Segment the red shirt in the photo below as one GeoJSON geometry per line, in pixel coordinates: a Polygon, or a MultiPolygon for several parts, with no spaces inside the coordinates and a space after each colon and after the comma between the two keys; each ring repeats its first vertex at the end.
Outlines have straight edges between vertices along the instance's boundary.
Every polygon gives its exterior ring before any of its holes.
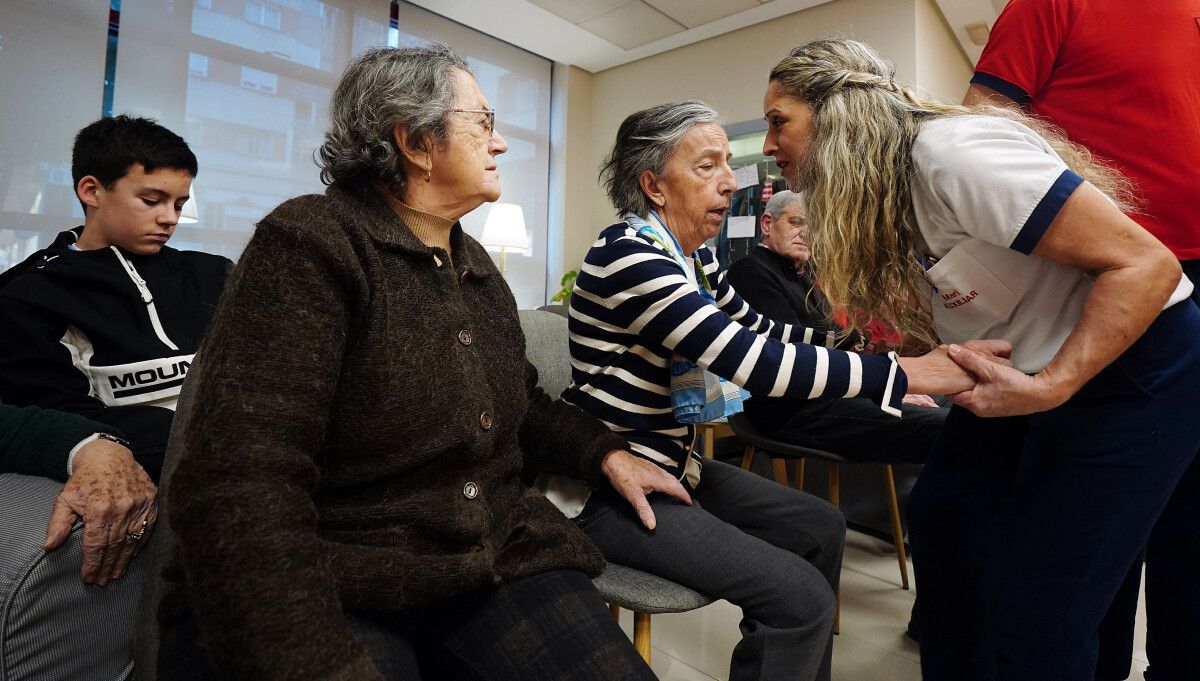
{"type": "Polygon", "coordinates": [[[972,82],[998,91],[1062,128],[1071,140],[1086,146],[1131,178],[1144,205],[1134,218],[1172,250],[1180,260],[1200,259],[1200,0],[1011,0],[995,23],[972,82]]]}

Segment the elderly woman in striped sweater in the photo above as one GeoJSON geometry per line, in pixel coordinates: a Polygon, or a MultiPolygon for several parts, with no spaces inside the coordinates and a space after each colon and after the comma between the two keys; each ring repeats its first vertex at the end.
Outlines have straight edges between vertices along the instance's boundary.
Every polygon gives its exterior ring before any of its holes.
{"type": "Polygon", "coordinates": [[[940,350],[921,357],[863,356],[831,349],[832,339],[810,329],[777,324],[752,311],[729,286],[705,240],[716,235],[737,184],[728,163],[729,144],[715,111],[697,100],[663,105],[635,113],[624,120],[601,176],[621,222],[604,229],[585,257],[569,308],[573,381],[563,398],[599,418],[630,441],[634,453],[676,475],[698,503],[688,506],[659,494],[650,498],[658,529],[648,533],[627,505],[611,490],[571,495],[569,488],[550,489],[551,495],[612,561],[650,571],[743,608],[742,639],[733,652],[729,679],[792,678],[829,679],[832,623],[845,528],[841,513],[823,501],[717,461],[702,460],[692,449],[694,429],[675,420],[670,401],[670,362],[677,354],[758,395],[816,398],[869,397],[896,417],[905,392],[953,393],[971,388],[975,382],[940,350]]]}

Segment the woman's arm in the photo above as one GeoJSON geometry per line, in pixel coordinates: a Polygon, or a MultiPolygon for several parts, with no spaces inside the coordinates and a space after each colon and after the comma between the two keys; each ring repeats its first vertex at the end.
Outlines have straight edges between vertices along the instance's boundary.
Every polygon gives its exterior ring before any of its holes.
{"type": "Polygon", "coordinates": [[[550,473],[584,480],[594,487],[602,485],[606,479],[601,468],[604,459],[610,451],[629,448],[629,441],[610,430],[604,423],[561,399],[552,399],[537,384],[537,371],[527,359],[524,366],[528,407],[519,432],[519,440],[524,457],[522,469],[529,473],[550,473]]]}
{"type": "MultiPolygon", "coordinates": [[[[805,338],[777,337],[745,327],[720,308],[712,306],[692,288],[678,267],[668,256],[657,253],[653,247],[632,239],[619,239],[601,248],[593,248],[582,267],[572,302],[573,322],[587,318],[594,320],[586,326],[600,336],[606,331],[637,334],[645,347],[661,346],[760,396],[801,398],[866,396],[897,415],[902,397],[909,389],[919,392],[954,393],[970,388],[974,380],[943,355],[904,359],[899,367],[891,357],[858,355],[808,344],[805,338]],[[902,366],[916,370],[916,386],[910,389],[902,366]]],[[[588,350],[583,342],[572,343],[582,351],[588,350]]],[[[581,323],[571,327],[583,336],[581,323]]],[[[726,307],[730,301],[718,299],[718,304],[726,307]]],[[[770,325],[764,317],[757,326],[770,325]]]]}
{"type": "Polygon", "coordinates": [[[646,497],[651,492],[660,492],[672,496],[689,506],[692,500],[679,481],[660,467],[630,453],[627,441],[612,431],[602,422],[560,399],[552,400],[537,384],[537,370],[527,360],[526,370],[529,407],[520,430],[520,442],[524,455],[523,470],[530,472],[547,472],[585,480],[595,489],[607,482],[629,502],[647,529],[654,530],[656,519],[646,497]]]}
{"type": "Polygon", "coordinates": [[[1084,302],[1080,318],[1056,355],[1041,372],[1031,377],[1011,369],[986,363],[969,349],[952,349],[951,357],[979,376],[979,386],[957,397],[955,401],[980,415],[997,416],[1040,412],[1062,404],[1131,345],[1153,322],[1179,283],[1182,273],[1179,263],[1165,246],[1124,214],[1093,186],[1083,183],[1072,193],[1031,253],[1085,271],[1096,278],[1084,302]]]}

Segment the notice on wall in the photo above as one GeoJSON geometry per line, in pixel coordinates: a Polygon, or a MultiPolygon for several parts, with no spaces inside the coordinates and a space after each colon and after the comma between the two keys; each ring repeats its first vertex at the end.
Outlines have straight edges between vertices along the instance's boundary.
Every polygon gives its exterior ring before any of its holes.
{"type": "Polygon", "coordinates": [[[734,172],[738,185],[738,190],[759,184],[758,167],[756,163],[736,169],[734,172]]]}
{"type": "Polygon", "coordinates": [[[730,216],[728,219],[728,228],[727,232],[729,238],[753,238],[755,234],[756,220],[755,216],[730,216]]]}

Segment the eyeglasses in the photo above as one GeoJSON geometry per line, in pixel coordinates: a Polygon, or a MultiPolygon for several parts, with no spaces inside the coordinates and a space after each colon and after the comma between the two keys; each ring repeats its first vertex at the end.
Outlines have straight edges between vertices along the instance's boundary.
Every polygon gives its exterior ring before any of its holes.
{"type": "Polygon", "coordinates": [[[493,134],[495,127],[495,110],[470,109],[454,108],[450,112],[459,113],[473,113],[485,115],[485,120],[480,122],[484,127],[489,135],[493,134]]]}

